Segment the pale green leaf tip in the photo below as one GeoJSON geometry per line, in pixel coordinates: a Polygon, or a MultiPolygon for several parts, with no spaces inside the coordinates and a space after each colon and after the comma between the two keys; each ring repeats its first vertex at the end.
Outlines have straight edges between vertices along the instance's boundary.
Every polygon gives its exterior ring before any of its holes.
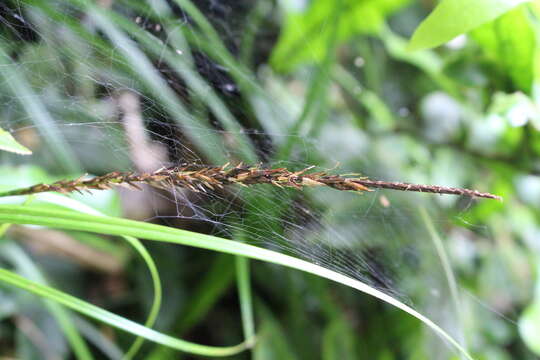
{"type": "Polygon", "coordinates": [[[452,38],[443,40],[442,39],[427,41],[423,38],[425,31],[425,26],[422,22],[415,31],[408,42],[405,49],[408,52],[413,52],[430,49],[437,47],[444,44],[452,38]]]}
{"type": "Polygon", "coordinates": [[[32,153],[33,152],[26,148],[21,145],[22,146],[18,149],[16,149],[12,147],[8,147],[0,146],[0,150],[1,150],[14,153],[20,155],[31,155],[32,153]]]}
{"type": "Polygon", "coordinates": [[[405,51],[409,53],[415,52],[419,51],[433,48],[438,46],[440,45],[432,45],[420,44],[416,41],[415,40],[414,35],[409,41],[405,48],[405,51]]]}
{"type": "Polygon", "coordinates": [[[15,153],[21,155],[31,155],[32,151],[27,148],[16,141],[10,133],[0,128],[0,150],[15,153]]]}

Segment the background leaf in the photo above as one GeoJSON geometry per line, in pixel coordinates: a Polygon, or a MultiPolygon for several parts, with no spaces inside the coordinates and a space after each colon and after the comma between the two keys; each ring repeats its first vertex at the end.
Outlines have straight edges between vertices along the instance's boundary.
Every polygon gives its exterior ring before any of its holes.
{"type": "Polygon", "coordinates": [[[519,322],[519,327],[521,335],[524,341],[529,347],[532,350],[538,355],[540,356],[540,301],[538,300],[529,306],[525,311],[519,322]]]}
{"type": "Polygon", "coordinates": [[[517,6],[530,0],[477,0],[473,1],[467,0],[443,0],[435,9],[418,27],[412,37],[409,44],[409,50],[420,50],[435,47],[449,41],[459,35],[470,31],[498,17],[517,6]]]}
{"type": "Polygon", "coordinates": [[[484,25],[472,32],[472,37],[478,42],[485,52],[488,57],[500,68],[503,74],[508,74],[515,88],[526,92],[530,92],[534,77],[534,66],[537,42],[533,21],[528,14],[526,7],[519,7],[508,12],[494,21],[484,25]]]}
{"type": "Polygon", "coordinates": [[[337,42],[343,42],[356,34],[371,34],[376,33],[382,29],[386,17],[407,4],[411,0],[316,0],[311,2],[308,9],[290,9],[286,13],[285,24],[277,44],[273,51],[270,62],[275,69],[282,71],[290,71],[300,64],[305,63],[321,62],[329,50],[330,39],[333,31],[337,31],[337,42]]]}
{"type": "MultiPolygon", "coordinates": [[[[523,340],[531,350],[540,356],[540,278],[538,278],[536,286],[536,294],[535,298],[529,306],[525,310],[519,320],[519,328],[520,334],[523,340]]],[[[536,266],[538,270],[540,270],[540,266],[536,266]]]]}

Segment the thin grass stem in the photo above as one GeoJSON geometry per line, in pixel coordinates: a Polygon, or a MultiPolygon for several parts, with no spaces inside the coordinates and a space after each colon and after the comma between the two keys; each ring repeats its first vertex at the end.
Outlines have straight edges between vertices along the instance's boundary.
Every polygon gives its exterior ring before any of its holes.
{"type": "Polygon", "coordinates": [[[17,189],[0,193],[0,197],[7,196],[26,195],[53,191],[62,193],[81,192],[92,190],[106,190],[116,186],[140,189],[139,184],[145,184],[162,189],[170,189],[175,187],[184,188],[197,192],[210,192],[233,184],[248,186],[267,184],[282,188],[286,187],[301,190],[307,187],[323,186],[342,191],[351,191],[360,193],[380,189],[466,196],[476,198],[484,198],[502,201],[502,197],[496,195],[475,190],[434,185],[413,184],[402,182],[390,182],[346,175],[332,175],[325,172],[312,172],[313,167],[308,167],[302,170],[293,172],[285,168],[267,168],[260,165],[248,166],[241,164],[234,166],[227,164],[220,166],[203,166],[191,164],[178,167],[164,168],[151,173],[115,172],[87,179],[83,177],[73,180],[63,180],[48,184],[38,184],[25,188],[17,189]]]}

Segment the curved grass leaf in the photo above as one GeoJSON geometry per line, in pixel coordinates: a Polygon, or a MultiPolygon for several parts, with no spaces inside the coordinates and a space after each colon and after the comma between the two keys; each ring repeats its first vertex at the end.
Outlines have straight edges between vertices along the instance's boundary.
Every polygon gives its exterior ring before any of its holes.
{"type": "MultiPolygon", "coordinates": [[[[161,281],[157,267],[153,259],[144,246],[137,238],[129,236],[122,236],[122,238],[130,244],[139,254],[145,263],[149,271],[154,291],[152,303],[150,310],[144,325],[150,328],[154,325],[160,310],[162,301],[162,288],[161,281]]],[[[36,200],[40,200],[56,204],[69,209],[88,214],[99,216],[104,216],[104,214],[89,206],[74,199],[49,193],[37,195],[36,200]]],[[[133,343],[125,356],[125,359],[133,358],[144,342],[144,337],[138,337],[133,343]]]]}
{"type": "MultiPolygon", "coordinates": [[[[446,332],[431,320],[410,307],[390,296],[364,283],[336,272],[300,259],[251,245],[221,238],[153,224],[117,218],[95,216],[66,211],[7,205],[0,205],[0,222],[39,225],[60,229],[86,231],[119,236],[135,236],[144,239],[172,243],[243,256],[299,270],[343,284],[377,298],[408,313],[421,321],[453,346],[469,359],[473,359],[463,347],[446,332]]],[[[149,329],[101,309],[97,308],[95,313],[87,308],[87,304],[76,298],[70,297],[64,303],[74,308],[83,305],[81,310],[91,316],[99,315],[99,319],[151,340],[170,346],[172,339],[174,344],[183,348],[188,347],[185,343],[149,329]],[[127,324],[136,327],[128,330],[127,324]]],[[[16,285],[18,282],[7,276],[4,280],[16,285]]],[[[23,286],[29,290],[36,290],[24,282],[23,286]]],[[[190,350],[202,350],[191,345],[190,350]]],[[[43,296],[49,294],[40,292],[43,296]]]]}
{"type": "MultiPolygon", "coordinates": [[[[80,360],[91,360],[93,357],[87,345],[82,337],[73,321],[70,313],[56,303],[46,300],[45,305],[57,322],[63,332],[71,347],[76,358],[80,360]]],[[[7,258],[27,277],[38,283],[47,285],[46,279],[32,259],[14,242],[9,242],[2,245],[2,255],[7,258]]]]}
{"type": "Polygon", "coordinates": [[[219,347],[207,346],[189,342],[169,336],[129,320],[55,289],[29,280],[5,269],[0,269],[0,280],[6,283],[28,291],[48,299],[53,300],[67,307],[100,321],[122,330],[175,349],[193,354],[204,356],[231,356],[243,351],[246,347],[244,343],[235,346],[227,347],[219,347]]]}
{"type": "MultiPolygon", "coordinates": [[[[138,239],[128,236],[122,236],[139,254],[145,263],[149,271],[153,287],[153,298],[149,313],[144,325],[150,328],[154,325],[160,310],[162,301],[162,288],[160,276],[158,272],[157,267],[153,259],[144,246],[138,239]]],[[[42,202],[56,205],[79,212],[99,216],[105,215],[94,208],[72,198],[58,195],[51,193],[35,194],[32,202],[37,203],[42,202]]],[[[144,341],[143,337],[138,337],[133,343],[125,356],[126,359],[130,359],[138,352],[144,341]]],[[[20,198],[22,199],[26,197],[11,197],[6,199],[13,199],[20,198]]]]}
{"type": "Polygon", "coordinates": [[[412,51],[436,47],[452,39],[461,34],[466,33],[488,22],[493,20],[517,6],[531,0],[443,0],[434,10],[417,28],[412,37],[408,46],[408,50],[412,51]]]}

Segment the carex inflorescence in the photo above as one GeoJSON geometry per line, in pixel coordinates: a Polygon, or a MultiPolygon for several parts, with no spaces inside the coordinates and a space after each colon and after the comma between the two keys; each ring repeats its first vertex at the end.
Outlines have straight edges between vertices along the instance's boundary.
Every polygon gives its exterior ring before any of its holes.
{"type": "Polygon", "coordinates": [[[1,193],[0,196],[25,195],[53,191],[64,193],[77,192],[92,190],[104,190],[119,186],[140,189],[139,184],[146,184],[156,188],[167,189],[174,187],[184,188],[197,192],[206,192],[211,191],[235,184],[246,186],[262,184],[267,184],[279,187],[288,187],[300,190],[306,187],[324,186],[343,191],[366,192],[376,188],[442,194],[462,195],[466,196],[502,200],[499,196],[474,190],[433,185],[425,185],[373,180],[363,177],[357,177],[349,175],[333,175],[323,171],[313,171],[314,165],[298,171],[291,171],[286,168],[269,168],[261,165],[249,166],[241,163],[233,167],[228,163],[222,166],[204,166],[193,164],[185,164],[181,166],[160,169],[151,173],[113,172],[87,179],[86,176],[72,180],[63,180],[48,184],[39,184],[25,188],[1,193]]]}

